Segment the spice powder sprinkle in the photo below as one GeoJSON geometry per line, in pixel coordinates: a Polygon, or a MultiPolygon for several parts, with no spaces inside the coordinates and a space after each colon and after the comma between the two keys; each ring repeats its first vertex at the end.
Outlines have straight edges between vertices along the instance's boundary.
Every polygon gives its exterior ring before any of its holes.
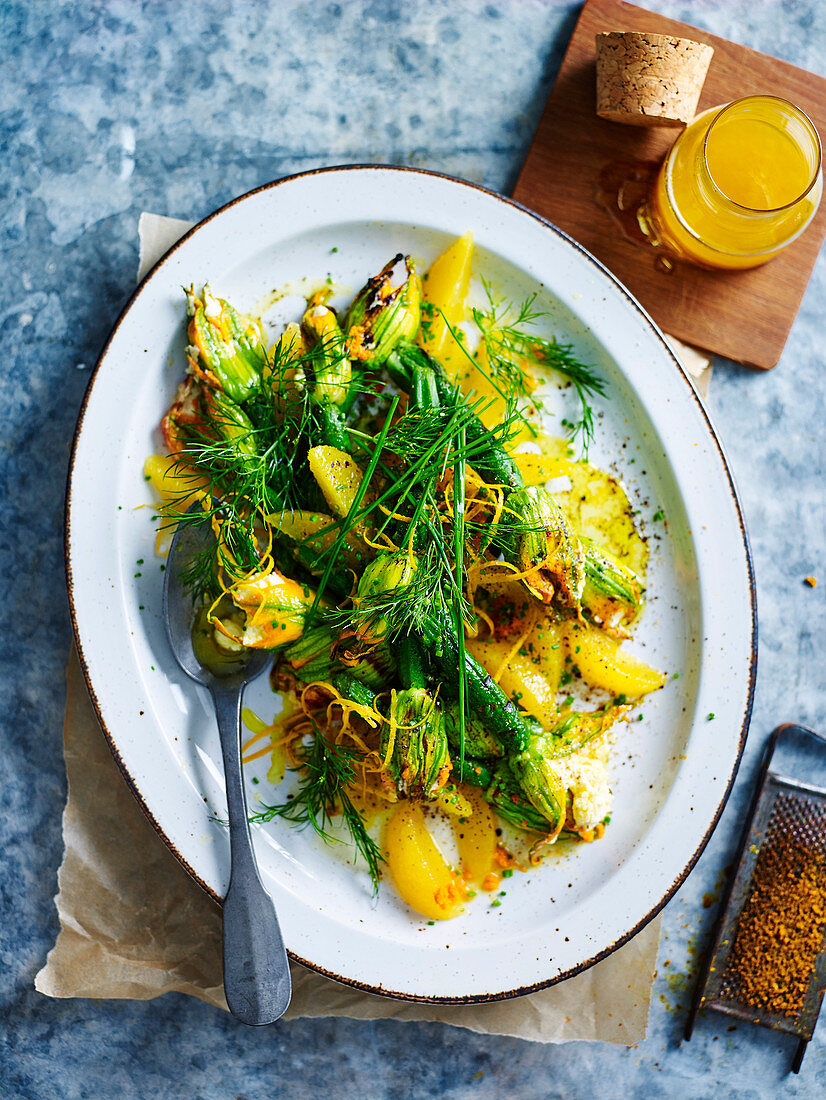
{"type": "Polygon", "coordinates": [[[826,934],[826,810],[807,798],[779,795],[775,802],[765,838],[756,861],[751,890],[741,914],[721,989],[723,995],[755,1008],[791,1018],[797,1018],[804,1006],[809,983],[826,934]]]}

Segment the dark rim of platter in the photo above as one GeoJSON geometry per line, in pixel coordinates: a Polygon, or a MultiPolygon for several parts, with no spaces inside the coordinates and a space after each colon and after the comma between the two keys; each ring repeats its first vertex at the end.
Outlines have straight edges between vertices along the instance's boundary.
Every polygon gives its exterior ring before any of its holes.
{"type": "Polygon", "coordinates": [[[466,1004],[492,1002],[522,996],[546,988],[582,972],[608,956],[632,938],[659,913],[683,883],[701,855],[716,827],[732,789],[744,748],[752,712],[757,666],[757,618],[755,577],[750,546],[739,497],[726,456],[706,411],[685,371],[649,315],[616,277],[586,249],[552,223],[520,204],[484,187],[441,173],[419,169],[375,164],[356,164],[317,169],[288,176],[256,188],[228,202],[191,228],[145,275],[123,308],[109,335],[93,370],[80,410],[74,435],[67,479],[64,516],[64,556],[71,617],[79,661],[98,720],[117,764],[147,818],[166,845],[194,879],[220,905],[222,898],[205,883],[177,849],[155,819],[135,781],[127,769],[104,719],[84,654],[75,605],[70,555],[72,482],[78,443],[97,373],[124,318],[141,294],[149,279],[187,240],[213,219],[254,195],[315,175],[369,170],[381,173],[404,173],[438,178],[478,191],[522,212],[568,243],[607,278],[651,328],[679,373],[706,424],[709,435],[718,451],[735,507],[747,562],[751,612],[751,632],[748,694],[740,732],[737,752],[724,794],[709,825],[693,855],[656,905],[626,933],[598,953],[550,979],[503,992],[454,997],[412,995],[353,980],[327,970],[292,952],[288,952],[293,961],[346,985],[371,993],[408,1001],[443,1004],[466,1004]]]}

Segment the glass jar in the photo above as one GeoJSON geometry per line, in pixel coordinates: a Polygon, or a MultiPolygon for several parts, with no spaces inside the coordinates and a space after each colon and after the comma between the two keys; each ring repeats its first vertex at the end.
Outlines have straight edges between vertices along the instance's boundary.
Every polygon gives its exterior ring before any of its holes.
{"type": "Polygon", "coordinates": [[[741,269],[757,266],[772,258],[802,232],[817,211],[822,194],[821,145],[818,133],[809,118],[793,104],[771,95],[750,96],[706,111],[693,120],[671,148],[655,182],[648,207],[653,236],[674,254],[692,263],[709,268],[741,269]]]}

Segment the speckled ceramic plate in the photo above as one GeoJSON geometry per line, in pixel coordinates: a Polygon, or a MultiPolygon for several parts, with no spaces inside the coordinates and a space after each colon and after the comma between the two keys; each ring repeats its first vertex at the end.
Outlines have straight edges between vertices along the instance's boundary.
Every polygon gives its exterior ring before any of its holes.
{"type": "MultiPolygon", "coordinates": [[[[726,460],[700,400],[646,313],[600,264],[557,229],[502,197],[449,178],[403,169],[368,167],[325,170],[280,181],[235,201],[202,222],[168,253],[143,281],[115,327],[93,376],[79,422],[70,477],[66,540],[69,584],[78,647],[97,712],[122,771],[159,832],[194,877],[219,900],[229,877],[227,832],[212,817],[224,805],[218,739],[210,704],[180,673],[168,649],[161,621],[161,572],[153,551],[150,493],[142,474],[143,459],[158,446],[153,433],[184,371],[184,304],[181,285],[208,282],[242,309],[250,309],[276,287],[330,278],[346,297],[398,250],[429,262],[455,237],[470,228],[477,242],[475,268],[515,300],[537,290],[552,332],[598,368],[609,383],[590,460],[620,473],[653,539],[648,604],[637,635],[645,656],[670,674],[667,688],[645,701],[642,720],[623,727],[612,775],[615,805],[606,838],[532,874],[512,877],[501,907],[480,896],[461,918],[431,926],[408,910],[389,887],[373,902],[366,876],[312,837],[280,822],[254,828],[261,871],[275,898],[285,939],[293,957],[332,977],[377,992],[424,1000],[465,1001],[512,996],[557,982],[610,953],[649,920],[683,881],[714,828],[736,771],[750,712],[755,660],[755,616],[752,574],[743,520],[726,460]]],[[[247,702],[264,717],[273,713],[273,696],[258,682],[247,702]]],[[[268,795],[264,767],[250,774],[249,800],[268,795]]]]}

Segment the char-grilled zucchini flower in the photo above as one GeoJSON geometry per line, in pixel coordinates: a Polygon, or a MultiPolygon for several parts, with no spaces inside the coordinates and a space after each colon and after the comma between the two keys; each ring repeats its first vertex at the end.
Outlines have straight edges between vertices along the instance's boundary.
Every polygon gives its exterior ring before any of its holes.
{"type": "Polygon", "coordinates": [[[259,470],[261,463],[255,440],[255,431],[253,423],[240,406],[226,395],[225,391],[204,387],[201,394],[200,402],[204,417],[202,424],[216,437],[226,443],[226,459],[237,463],[238,472],[247,475],[259,470]]]}
{"type": "Polygon", "coordinates": [[[356,594],[353,598],[353,603],[359,614],[356,636],[366,643],[378,643],[384,641],[392,632],[392,617],[393,607],[414,582],[418,565],[416,557],[407,551],[403,550],[398,552],[381,554],[366,566],[359,580],[356,594]]]}
{"type": "Polygon", "coordinates": [[[585,581],[583,550],[567,518],[551,493],[542,487],[527,486],[515,490],[508,496],[508,507],[518,520],[520,529],[517,548],[519,569],[524,574],[523,583],[536,598],[547,604],[553,602],[561,607],[578,613],[585,581]]]}
{"type": "Polygon", "coordinates": [[[234,584],[231,590],[232,601],[246,613],[246,624],[241,640],[244,645],[251,648],[272,649],[291,643],[303,635],[309,612],[315,601],[315,593],[308,587],[286,577],[273,568],[267,572],[255,573],[234,584]]]}
{"type": "Polygon", "coordinates": [[[419,328],[421,316],[421,286],[412,259],[399,253],[385,265],[379,273],[368,280],[351,305],[344,322],[348,353],[352,359],[362,361],[371,367],[382,366],[400,342],[413,340],[419,328]]]}
{"type": "Polygon", "coordinates": [[[302,332],[311,350],[305,364],[309,392],[314,403],[325,406],[342,406],[347,399],[352,376],[351,364],[346,351],[344,337],[335,313],[325,302],[326,292],[321,291],[312,297],[302,319],[302,332]]]}
{"type": "Polygon", "coordinates": [[[380,752],[385,766],[399,793],[413,800],[433,800],[446,784],[450,773],[448,742],[441,708],[432,694],[425,688],[411,688],[391,692],[390,714],[382,726],[380,752]]]}
{"type": "Polygon", "coordinates": [[[485,792],[485,798],[501,818],[516,828],[542,833],[548,833],[551,827],[546,815],[542,813],[528,800],[520,783],[506,759],[499,762],[493,773],[492,781],[485,792]]]}
{"type": "Polygon", "coordinates": [[[186,291],[187,311],[189,318],[187,355],[192,373],[208,386],[222,390],[235,402],[243,402],[256,393],[261,383],[261,373],[267,361],[260,325],[243,316],[224,300],[214,296],[205,283],[202,298],[196,297],[193,286],[186,291]]]}
{"type": "Polygon", "coordinates": [[[565,824],[568,808],[568,794],[571,770],[569,763],[590,742],[604,734],[617,719],[629,709],[624,702],[618,700],[596,711],[568,713],[553,730],[536,732],[530,739],[525,750],[510,757],[510,766],[524,793],[535,809],[544,816],[551,826],[551,831],[558,833],[565,824]]]}
{"type": "Polygon", "coordinates": [[[628,629],[638,617],[644,604],[645,585],[636,572],[619,560],[607,549],[589,538],[580,537],[583,550],[585,579],[581,599],[582,608],[585,615],[613,637],[622,638],[628,637],[628,629]]]}

